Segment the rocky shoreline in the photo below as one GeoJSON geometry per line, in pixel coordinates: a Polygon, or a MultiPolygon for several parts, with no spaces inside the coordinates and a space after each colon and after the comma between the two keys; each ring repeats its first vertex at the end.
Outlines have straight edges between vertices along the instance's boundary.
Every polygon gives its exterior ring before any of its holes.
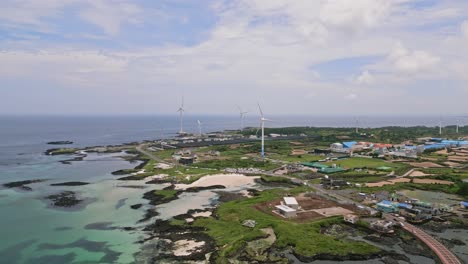
{"type": "Polygon", "coordinates": [[[32,191],[32,189],[29,185],[28,187],[29,184],[38,183],[46,181],[45,179],[35,179],[31,180],[28,180],[11,182],[3,184],[4,187],[9,188],[17,188],[24,191],[32,191]]]}

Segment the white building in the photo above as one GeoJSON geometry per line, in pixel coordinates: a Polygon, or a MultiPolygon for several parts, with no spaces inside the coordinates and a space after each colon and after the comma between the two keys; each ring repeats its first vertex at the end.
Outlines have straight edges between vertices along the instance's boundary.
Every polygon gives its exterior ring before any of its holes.
{"type": "Polygon", "coordinates": [[[299,208],[299,205],[297,201],[294,197],[284,197],[283,200],[285,205],[296,210],[299,208]]]}
{"type": "Polygon", "coordinates": [[[295,217],[297,212],[296,210],[285,205],[277,205],[276,208],[277,208],[279,213],[285,217],[287,218],[294,217],[295,217]]]}
{"type": "Polygon", "coordinates": [[[356,215],[352,214],[348,214],[344,216],[344,221],[352,224],[356,224],[359,219],[360,218],[356,215]]]}

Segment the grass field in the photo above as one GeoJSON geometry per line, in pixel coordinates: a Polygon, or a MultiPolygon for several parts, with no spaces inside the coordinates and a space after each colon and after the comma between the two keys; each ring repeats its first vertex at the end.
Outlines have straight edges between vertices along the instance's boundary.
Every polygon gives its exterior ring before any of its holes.
{"type": "Polygon", "coordinates": [[[328,165],[335,164],[342,167],[349,169],[360,168],[375,168],[383,166],[395,168],[395,169],[403,166],[402,164],[389,162],[379,159],[366,158],[356,157],[351,157],[353,158],[347,158],[347,159],[325,162],[323,163],[328,165]]]}
{"type": "Polygon", "coordinates": [[[218,219],[212,218],[202,218],[195,221],[194,225],[206,228],[208,234],[214,238],[220,247],[220,254],[221,259],[225,259],[234,255],[244,246],[246,242],[256,239],[265,235],[259,230],[268,227],[272,227],[277,237],[276,246],[282,248],[291,246],[296,253],[305,256],[313,256],[319,254],[346,255],[351,253],[356,254],[368,254],[378,252],[379,249],[371,245],[361,242],[355,242],[339,240],[334,237],[321,234],[320,231],[321,227],[343,222],[341,217],[336,217],[324,219],[319,221],[299,224],[285,220],[279,219],[273,216],[259,211],[253,207],[256,204],[273,200],[283,196],[289,193],[298,193],[306,191],[306,187],[298,187],[291,190],[276,189],[264,191],[257,197],[229,202],[221,205],[216,212],[218,219]],[[258,224],[252,229],[242,226],[242,222],[248,219],[254,219],[258,224]]]}

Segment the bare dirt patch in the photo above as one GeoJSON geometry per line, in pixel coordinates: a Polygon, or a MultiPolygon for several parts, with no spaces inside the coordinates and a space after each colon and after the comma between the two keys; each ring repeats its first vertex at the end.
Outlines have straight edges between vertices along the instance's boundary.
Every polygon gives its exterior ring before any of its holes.
{"type": "MultiPolygon", "coordinates": [[[[297,216],[287,220],[298,222],[307,222],[312,220],[316,220],[336,215],[343,215],[351,213],[358,212],[359,210],[356,206],[352,205],[342,205],[336,202],[328,200],[316,195],[314,195],[307,197],[302,194],[296,197],[295,197],[299,204],[300,208],[297,212],[297,216]]],[[[275,206],[281,204],[282,199],[277,199],[272,201],[261,203],[253,206],[258,210],[268,214],[273,215],[284,220],[285,218],[273,212],[275,210],[275,206]]]]}
{"type": "Polygon", "coordinates": [[[427,174],[423,172],[419,171],[415,171],[417,170],[414,171],[407,176],[410,177],[418,177],[431,176],[431,174],[427,174]]]}
{"type": "Polygon", "coordinates": [[[449,161],[464,162],[468,162],[468,156],[460,156],[457,155],[453,156],[449,156],[448,159],[449,161]]]}
{"type": "Polygon", "coordinates": [[[413,181],[414,183],[427,184],[438,184],[453,185],[454,183],[454,182],[442,180],[432,179],[414,179],[413,181]]]}
{"type": "Polygon", "coordinates": [[[407,178],[397,178],[399,179],[394,179],[386,181],[384,181],[373,183],[367,183],[366,186],[369,187],[380,187],[386,185],[392,185],[396,183],[399,183],[410,182],[411,180],[407,178]]]}
{"type": "Polygon", "coordinates": [[[331,207],[329,208],[325,208],[312,210],[326,217],[336,216],[340,215],[344,215],[353,213],[353,211],[340,207],[331,207]]]}
{"type": "Polygon", "coordinates": [[[414,167],[423,168],[441,168],[444,167],[440,165],[432,162],[410,162],[409,164],[414,167]]]}

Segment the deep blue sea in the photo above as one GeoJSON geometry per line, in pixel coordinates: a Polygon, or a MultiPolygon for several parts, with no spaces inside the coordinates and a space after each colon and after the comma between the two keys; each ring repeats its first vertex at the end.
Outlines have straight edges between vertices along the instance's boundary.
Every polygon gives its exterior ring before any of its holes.
{"type": "MultiPolygon", "coordinates": [[[[119,158],[119,154],[90,154],[82,161],[78,161],[68,165],[57,162],[70,157],[43,155],[44,151],[57,146],[45,144],[50,141],[69,140],[75,143],[69,147],[79,147],[101,145],[112,145],[135,141],[172,137],[179,129],[179,121],[177,116],[68,117],[61,116],[0,116],[0,263],[126,263],[145,262],[145,257],[140,255],[141,247],[137,242],[146,236],[139,231],[121,231],[123,227],[136,227],[138,221],[143,215],[147,206],[134,210],[129,207],[133,204],[146,203],[141,197],[150,188],[163,188],[163,186],[149,186],[139,181],[131,182],[118,181],[110,172],[117,170],[136,166],[119,158]],[[77,210],[65,210],[51,207],[45,197],[62,191],[73,191],[86,202],[77,210]],[[1,184],[28,179],[44,179],[44,182],[31,184],[32,191],[25,191],[3,188],[1,184]],[[71,187],[50,186],[50,184],[67,181],[87,181],[90,185],[71,187]],[[129,188],[125,185],[139,186],[144,189],[129,188]]],[[[266,116],[275,121],[267,123],[268,127],[311,126],[352,127],[356,125],[355,117],[266,116]]],[[[231,129],[237,129],[241,126],[239,116],[186,116],[184,123],[186,132],[198,133],[197,119],[202,122],[202,133],[231,129]]],[[[359,117],[360,127],[375,127],[396,125],[405,126],[421,125],[436,126],[440,117],[388,117],[359,117]]],[[[198,200],[198,206],[204,206],[216,195],[207,191],[195,197],[186,197],[183,203],[193,203],[198,200]]],[[[246,117],[245,126],[258,127],[260,118],[253,114],[246,117]]],[[[455,124],[457,118],[443,118],[443,125],[455,124]]]]}

